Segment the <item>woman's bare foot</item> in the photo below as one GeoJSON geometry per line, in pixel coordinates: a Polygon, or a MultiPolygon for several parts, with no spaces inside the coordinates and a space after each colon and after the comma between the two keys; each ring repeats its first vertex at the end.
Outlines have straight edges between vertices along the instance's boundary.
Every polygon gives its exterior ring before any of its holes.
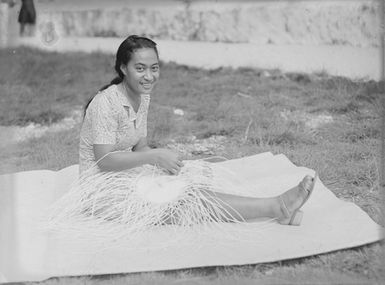
{"type": "Polygon", "coordinates": [[[277,197],[279,205],[278,216],[277,216],[279,224],[299,225],[301,221],[302,217],[302,212],[299,210],[308,199],[314,187],[315,180],[316,179],[308,175],[303,178],[299,185],[289,190],[277,197]]]}

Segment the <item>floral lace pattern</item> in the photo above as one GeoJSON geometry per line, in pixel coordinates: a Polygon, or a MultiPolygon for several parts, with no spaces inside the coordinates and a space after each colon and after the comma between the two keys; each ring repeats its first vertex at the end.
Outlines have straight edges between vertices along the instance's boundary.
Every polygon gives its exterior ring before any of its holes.
{"type": "Polygon", "coordinates": [[[139,141],[143,137],[147,137],[147,118],[150,96],[145,94],[141,95],[141,102],[138,111],[136,112],[126,97],[124,87],[121,83],[117,85],[113,85],[97,94],[88,107],[82,126],[80,134],[79,155],[79,166],[80,173],[95,165],[95,159],[93,149],[93,144],[114,144],[114,151],[132,151],[132,149],[139,141]]]}

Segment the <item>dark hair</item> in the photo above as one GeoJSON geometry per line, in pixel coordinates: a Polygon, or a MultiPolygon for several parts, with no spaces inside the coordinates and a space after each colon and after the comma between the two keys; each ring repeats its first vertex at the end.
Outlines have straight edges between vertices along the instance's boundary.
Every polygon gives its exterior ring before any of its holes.
{"type": "MultiPolygon", "coordinates": [[[[127,65],[131,58],[133,53],[137,50],[143,48],[150,48],[154,49],[155,53],[159,57],[158,51],[155,42],[148,38],[135,35],[131,35],[124,40],[120,45],[118,49],[116,54],[115,65],[115,71],[117,72],[118,76],[113,79],[110,83],[102,87],[99,91],[106,90],[109,86],[119,84],[123,81],[124,75],[120,68],[122,64],[127,65]]],[[[88,101],[84,108],[84,116],[89,105],[95,96],[94,94],[88,101]]]]}

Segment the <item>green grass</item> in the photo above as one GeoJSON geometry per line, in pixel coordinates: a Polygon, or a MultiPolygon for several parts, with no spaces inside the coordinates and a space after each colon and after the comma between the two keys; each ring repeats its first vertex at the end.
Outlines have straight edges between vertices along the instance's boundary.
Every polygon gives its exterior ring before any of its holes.
{"type": "Polygon", "coordinates": [[[8,49],[0,50],[1,63],[0,68],[0,87],[1,93],[0,100],[0,121],[2,125],[24,125],[30,122],[39,123],[45,123],[56,122],[65,116],[74,106],[83,104],[86,99],[96,92],[109,73],[112,77],[113,58],[98,53],[88,54],[77,54],[75,58],[69,54],[52,53],[48,55],[37,50],[26,48],[19,48],[14,50],[8,49]]]}
{"type": "MultiPolygon", "coordinates": [[[[166,146],[172,139],[180,143],[186,143],[191,135],[204,139],[219,135],[225,136],[224,149],[218,149],[215,154],[233,158],[240,157],[267,151],[284,154],[297,165],[316,169],[324,183],[340,198],[357,204],[374,220],[383,225],[380,208],[381,200],[379,182],[380,112],[380,84],[375,82],[353,82],[344,78],[330,77],[325,74],[283,74],[276,70],[269,70],[269,77],[264,70],[242,68],[238,69],[222,68],[214,70],[204,70],[173,64],[162,64],[161,79],[152,96],[149,117],[149,141],[152,146],[166,146]],[[303,116],[331,115],[333,121],[312,129],[306,126],[308,121],[303,116]],[[173,108],[184,109],[184,117],[173,115],[173,108]],[[290,114],[286,120],[281,113],[290,114]]],[[[97,90],[113,78],[113,56],[96,53],[70,53],[66,54],[48,53],[26,48],[0,50],[0,125],[25,125],[31,122],[45,124],[56,122],[84,104],[97,90]]],[[[382,242],[367,246],[278,263],[180,270],[168,272],[53,279],[43,283],[50,284],[106,283],[111,284],[139,283],[152,284],[155,280],[162,285],[180,281],[189,284],[234,284],[224,279],[233,279],[240,284],[250,284],[257,280],[263,284],[290,283],[352,283],[356,280],[360,283],[374,284],[385,277],[385,272],[381,265],[384,248],[382,242]]],[[[10,146],[0,146],[1,173],[35,169],[59,169],[77,163],[77,151],[79,124],[72,129],[56,133],[48,133],[42,137],[26,141],[10,146]]]]}

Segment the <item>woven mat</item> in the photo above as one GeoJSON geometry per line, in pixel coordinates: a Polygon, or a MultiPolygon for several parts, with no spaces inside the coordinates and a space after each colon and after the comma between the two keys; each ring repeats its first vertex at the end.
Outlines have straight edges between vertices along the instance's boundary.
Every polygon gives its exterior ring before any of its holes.
{"type": "MultiPolygon", "coordinates": [[[[180,231],[174,227],[166,226],[136,239],[128,241],[109,239],[93,241],[86,234],[75,236],[63,233],[50,233],[41,229],[41,222],[44,211],[66,192],[70,183],[77,177],[78,166],[74,165],[56,172],[47,170],[21,172],[0,176],[0,282],[37,281],[52,277],[154,271],[209,266],[238,265],[271,262],[308,256],[362,245],[378,241],[382,238],[383,228],[374,222],[366,213],[353,203],[341,201],[318,180],[313,194],[303,208],[305,214],[300,227],[286,226],[260,220],[246,224],[223,224],[220,229],[204,230],[197,227],[180,231]]],[[[237,173],[244,180],[253,185],[255,197],[267,197],[277,195],[294,186],[307,174],[314,175],[314,170],[295,166],[286,156],[264,153],[219,163],[237,173]]]]}

